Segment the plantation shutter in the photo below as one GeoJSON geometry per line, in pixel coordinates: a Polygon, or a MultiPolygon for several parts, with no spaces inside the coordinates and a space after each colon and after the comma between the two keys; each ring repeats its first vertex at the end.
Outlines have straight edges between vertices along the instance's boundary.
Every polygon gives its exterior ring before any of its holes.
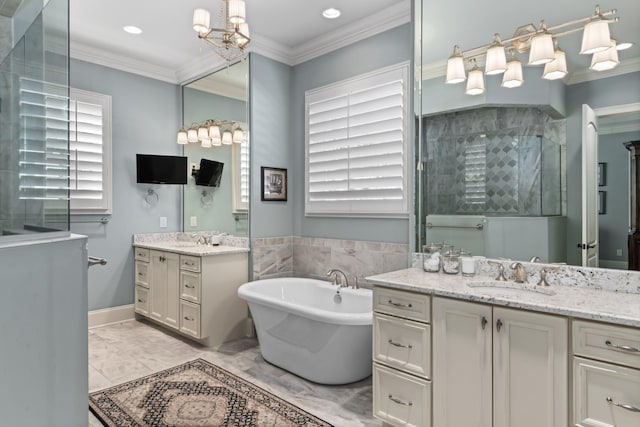
{"type": "Polygon", "coordinates": [[[111,206],[111,152],[110,100],[109,96],[83,91],[71,88],[69,139],[70,161],[70,192],[72,213],[109,213],[111,206]]]}
{"type": "Polygon", "coordinates": [[[247,211],[249,204],[249,182],[250,160],[249,155],[250,151],[249,144],[249,131],[244,131],[244,141],[240,144],[234,144],[232,153],[234,165],[233,172],[233,199],[234,211],[238,212],[247,211]]]}
{"type": "Polygon", "coordinates": [[[407,177],[407,144],[409,127],[407,86],[408,82],[408,64],[401,64],[332,85],[309,91],[305,94],[306,114],[306,193],[305,210],[307,215],[408,216],[407,177]]]}

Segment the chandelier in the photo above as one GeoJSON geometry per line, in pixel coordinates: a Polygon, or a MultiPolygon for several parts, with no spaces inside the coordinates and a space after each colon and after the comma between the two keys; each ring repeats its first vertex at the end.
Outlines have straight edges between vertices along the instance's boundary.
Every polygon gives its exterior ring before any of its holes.
{"type": "Polygon", "coordinates": [[[496,32],[493,43],[462,51],[458,45],[454,46],[453,53],[447,61],[446,84],[455,84],[467,81],[465,93],[469,95],[479,95],[485,92],[484,75],[503,75],[501,87],[512,88],[521,86],[523,82],[522,62],[516,57],[516,53],[529,52],[528,66],[544,65],[542,78],[549,80],[561,79],[568,74],[565,52],[558,47],[558,38],[583,30],[583,35],[580,54],[592,54],[590,70],[601,71],[612,69],[619,64],[618,51],[630,47],[632,43],[618,43],[610,37],[609,24],[619,22],[619,17],[611,17],[617,13],[616,8],[602,13],[597,4],[592,16],[548,27],[543,19],[538,29],[532,23],[517,28],[513,37],[503,40],[496,32]],[[485,56],[484,72],[478,65],[476,60],[485,56]],[[466,77],[465,60],[472,66],[466,77]],[[551,31],[563,29],[556,33],[551,31]]]}
{"type": "Polygon", "coordinates": [[[184,145],[191,143],[200,143],[202,147],[207,148],[214,146],[229,145],[233,143],[241,144],[244,139],[244,133],[238,122],[225,120],[214,120],[210,119],[200,123],[194,123],[187,129],[179,129],[177,136],[177,144],[184,145]]]}
{"type": "Polygon", "coordinates": [[[245,4],[244,0],[222,0],[220,8],[218,27],[210,26],[210,14],[207,10],[199,8],[194,10],[193,21],[193,28],[198,34],[199,38],[211,44],[214,48],[217,54],[228,62],[230,62],[244,55],[244,49],[250,43],[249,28],[246,21],[245,4]]]}

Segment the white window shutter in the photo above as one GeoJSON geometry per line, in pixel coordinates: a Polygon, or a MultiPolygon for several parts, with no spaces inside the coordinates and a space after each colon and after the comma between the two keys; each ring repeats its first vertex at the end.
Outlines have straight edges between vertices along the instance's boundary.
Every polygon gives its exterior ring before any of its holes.
{"type": "MultiPolygon", "coordinates": [[[[234,165],[232,178],[233,184],[233,190],[232,194],[233,202],[233,208],[234,212],[244,212],[248,211],[250,195],[249,192],[250,168],[250,136],[248,131],[244,131],[244,141],[240,144],[233,144],[232,153],[232,160],[234,165]]],[[[248,126],[243,126],[244,130],[248,126]]]]}
{"type": "Polygon", "coordinates": [[[408,141],[409,129],[408,98],[408,64],[404,63],[338,83],[309,91],[305,94],[306,114],[306,180],[305,211],[307,215],[408,216],[408,141]]]}

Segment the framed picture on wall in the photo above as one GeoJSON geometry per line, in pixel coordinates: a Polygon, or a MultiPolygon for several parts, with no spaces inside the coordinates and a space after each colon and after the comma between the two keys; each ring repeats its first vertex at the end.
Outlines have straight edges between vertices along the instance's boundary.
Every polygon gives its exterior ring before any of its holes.
{"type": "Polygon", "coordinates": [[[606,192],[604,191],[599,191],[598,194],[598,213],[601,214],[606,214],[606,192]]]}
{"type": "Polygon", "coordinates": [[[597,177],[598,181],[598,186],[605,186],[606,184],[606,163],[598,163],[598,173],[597,177]]]}
{"type": "Polygon", "coordinates": [[[261,197],[261,201],[287,201],[287,169],[268,167],[261,167],[261,186],[262,190],[261,197]]]}

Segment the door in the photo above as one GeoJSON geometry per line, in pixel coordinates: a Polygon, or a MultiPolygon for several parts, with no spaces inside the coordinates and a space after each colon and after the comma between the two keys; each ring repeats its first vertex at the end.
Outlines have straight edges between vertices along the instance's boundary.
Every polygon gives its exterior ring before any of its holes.
{"type": "Polygon", "coordinates": [[[568,425],[568,370],[567,366],[568,348],[568,324],[566,318],[495,307],[493,311],[493,326],[494,330],[493,351],[494,393],[493,399],[494,427],[564,427],[568,425]]]}
{"type": "Polygon", "coordinates": [[[582,109],[582,218],[582,239],[579,245],[582,252],[582,266],[598,267],[599,252],[598,241],[598,184],[597,180],[598,160],[597,152],[598,148],[598,128],[597,117],[593,109],[587,104],[583,104],[582,109]]]}
{"type": "Polygon", "coordinates": [[[491,306],[440,298],[433,298],[433,425],[440,427],[492,427],[492,331],[491,306]]]}

